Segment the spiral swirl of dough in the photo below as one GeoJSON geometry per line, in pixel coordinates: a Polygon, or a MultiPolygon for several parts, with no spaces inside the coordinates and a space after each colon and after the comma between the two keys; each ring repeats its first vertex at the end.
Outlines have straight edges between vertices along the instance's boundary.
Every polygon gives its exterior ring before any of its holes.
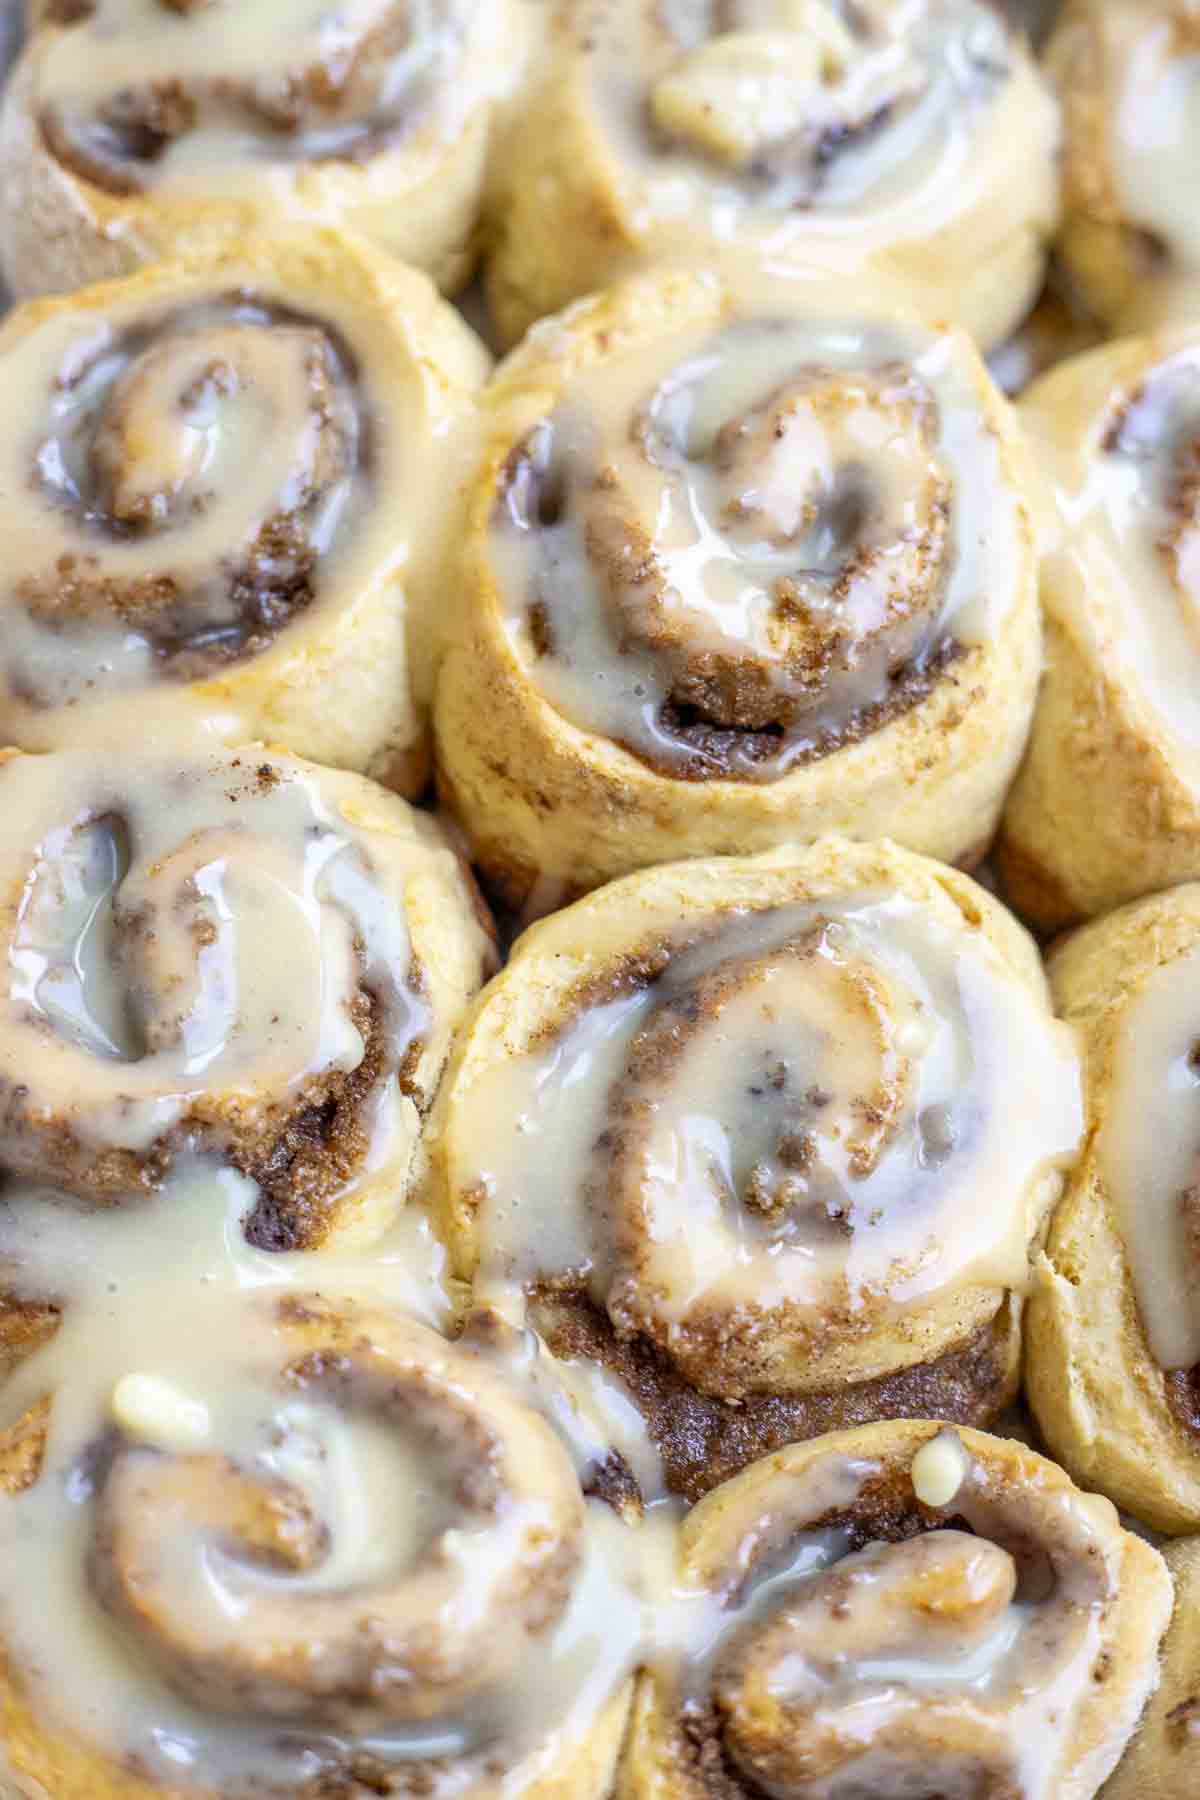
{"type": "Polygon", "coordinates": [[[0,1203],[0,1344],[11,1345],[13,1322],[49,1299],[54,1318],[6,1379],[0,1445],[0,1625],[6,1750],[54,1759],[53,1792],[73,1800],[105,1790],[113,1770],[129,1770],[132,1796],[182,1781],[203,1800],[254,1792],[295,1796],[449,1791],[478,1800],[515,1792],[596,1800],[609,1791],[640,1618],[604,1537],[626,1529],[584,1498],[568,1449],[497,1361],[404,1313],[377,1257],[264,1257],[238,1229],[252,1186],[195,1160],[180,1167],[161,1192],[107,1215],[36,1189],[8,1189],[0,1203]],[[13,1726],[14,1708],[39,1720],[32,1737],[13,1726]],[[61,1632],[62,1654],[47,1658],[45,1644],[61,1632]],[[595,1629],[605,1608],[612,1614],[602,1642],[595,1629]]]}
{"type": "MultiPolygon", "coordinates": [[[[1029,944],[971,882],[892,849],[864,850],[831,841],[807,854],[679,865],[627,880],[532,930],[476,1012],[449,1071],[431,1133],[436,1197],[459,1272],[474,1279],[476,1302],[508,1306],[526,1297],[554,1340],[584,1348],[578,1332],[603,1320],[616,1364],[637,1347],[668,1383],[744,1410],[930,1366],[1003,1318],[1008,1294],[1027,1284],[1029,1249],[1077,1139],[1080,1097],[1073,1048],[1052,1022],[1029,944]]],[[[971,1397],[985,1412],[996,1394],[971,1397]]]]}
{"type": "Polygon", "coordinates": [[[68,752],[52,757],[13,757],[0,770],[7,838],[0,862],[3,979],[0,989],[0,1165],[103,1202],[156,1185],[187,1149],[217,1149],[261,1184],[264,1198],[255,1229],[261,1241],[293,1246],[322,1237],[351,1198],[356,1212],[400,1189],[454,1022],[484,969],[487,951],[470,890],[437,828],[361,778],[332,774],[283,757],[108,758],[68,752]]]}
{"type": "Polygon", "coordinates": [[[428,271],[446,291],[461,285],[473,268],[494,113],[523,67],[533,21],[520,0],[357,0],[332,12],[309,8],[302,16],[285,0],[86,0],[80,5],[42,4],[4,106],[5,179],[0,186],[0,239],[9,280],[21,295],[72,287],[284,220],[350,226],[389,253],[428,271]]]}
{"type": "Polygon", "coordinates": [[[487,877],[517,906],[540,884],[574,891],[672,854],[752,850],[833,830],[888,834],[952,861],[979,854],[1026,731],[1038,660],[1025,454],[975,352],[960,334],[878,308],[855,312],[821,280],[720,279],[669,272],[636,280],[541,327],[504,366],[489,394],[487,452],[473,491],[464,566],[472,633],[443,659],[435,705],[443,793],[466,827],[487,877]]]}
{"type": "Polygon", "coordinates": [[[1200,286],[1200,240],[1192,194],[1192,180],[1200,145],[1200,13],[1191,0],[1074,0],[1064,10],[1046,53],[1046,67],[1061,96],[1064,122],[1063,215],[1057,255],[1083,302],[1110,327],[1125,331],[1193,318],[1200,286]]]}
{"type": "Polygon", "coordinates": [[[1048,481],[1051,498],[1041,582],[1047,618],[1047,667],[1027,757],[1007,802],[1000,849],[1011,893],[1020,908],[1049,928],[1108,911],[1123,901],[1200,875],[1200,724],[1194,675],[1200,641],[1200,334],[1190,328],[1114,343],[1062,365],[1035,384],[1022,401],[1022,420],[1048,481]]]}
{"type": "Polygon", "coordinates": [[[440,566],[445,514],[443,478],[488,362],[481,345],[422,277],[332,233],[314,233],[146,272],[125,282],[16,310],[0,334],[0,364],[10,402],[0,440],[0,514],[11,570],[0,584],[0,739],[33,749],[128,740],[132,715],[145,735],[192,732],[232,743],[264,738],[331,764],[358,768],[414,795],[428,778],[427,700],[432,656],[431,583],[440,566]]]}
{"type": "Polygon", "coordinates": [[[637,1705],[624,1791],[633,1800],[666,1792],[685,1800],[712,1792],[705,1770],[721,1769],[724,1793],[784,1800],[831,1800],[919,1793],[1091,1797],[1111,1769],[1156,1677],[1155,1651],[1170,1612],[1170,1581],[1157,1553],[1122,1529],[1110,1503],[1081,1493],[1055,1467],[1018,1444],[934,1425],[887,1423],[841,1434],[767,1458],[700,1504],[684,1523],[681,1577],[719,1600],[721,1626],[706,1660],[675,1677],[648,1676],[637,1705]]]}
{"type": "Polygon", "coordinates": [[[1075,1478],[1108,1494],[1129,1512],[1171,1535],[1200,1530],[1200,1341],[1195,1298],[1200,1281],[1200,1197],[1196,1103],[1200,1066],[1195,1010],[1200,994],[1200,886],[1190,882],[1117,910],[1070,935],[1049,960],[1057,1009],[1081,1035],[1086,1070],[1086,1150],[1073,1170],[1047,1236],[1029,1311],[1026,1390],[1048,1446],[1075,1478]]]}

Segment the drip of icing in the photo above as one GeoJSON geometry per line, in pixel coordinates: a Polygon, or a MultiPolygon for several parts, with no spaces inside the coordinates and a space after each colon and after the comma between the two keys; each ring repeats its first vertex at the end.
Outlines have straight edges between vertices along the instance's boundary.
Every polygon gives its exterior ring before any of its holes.
{"type": "MultiPolygon", "coordinates": [[[[423,1220],[407,1214],[372,1255],[269,1256],[246,1244],[241,1223],[254,1204],[254,1188],[231,1173],[186,1165],[161,1197],[100,1214],[39,1190],[11,1190],[0,1205],[0,1262],[11,1294],[59,1305],[62,1321],[50,1343],[23,1363],[5,1387],[4,1412],[10,1421],[46,1396],[52,1401],[45,1460],[35,1485],[0,1504],[0,1615],[4,1636],[40,1708],[120,1755],[134,1752],[161,1780],[201,1777],[231,1793],[293,1788],[356,1751],[397,1764],[447,1754],[466,1763],[498,1728],[528,1780],[564,1738],[574,1741],[622,1682],[641,1634],[640,1551],[623,1547],[634,1536],[597,1503],[587,1509],[586,1537],[570,1601],[548,1639],[513,1676],[502,1714],[379,1733],[351,1746],[338,1733],[211,1713],[169,1687],[114,1629],[89,1586],[90,1547],[114,1389],[144,1371],[208,1411],[207,1450],[225,1453],[264,1486],[281,1482],[303,1494],[328,1528],[327,1548],[309,1572],[271,1572],[180,1534],[159,1576],[179,1616],[211,1630],[253,1604],[287,1604],[288,1595],[361,1592],[405,1565],[447,1522],[450,1497],[397,1431],[319,1390],[287,1391],[267,1376],[287,1358],[279,1333],[280,1302],[305,1303],[316,1288],[323,1307],[389,1309],[444,1328],[452,1317],[441,1254],[423,1220]]],[[[507,1534],[480,1543],[472,1588],[480,1594],[504,1564],[507,1534]]],[[[452,1769],[437,1778],[435,1792],[452,1794],[465,1775],[452,1769]]]]}
{"type": "MultiPolygon", "coordinates": [[[[197,1779],[232,1796],[290,1792],[355,1760],[394,1772],[419,1763],[430,1794],[445,1800],[478,1782],[484,1754],[498,1794],[521,1794],[587,1732],[634,1667],[646,1662],[693,1702],[720,1688],[747,1643],[821,1602],[821,1584],[840,1573],[855,1584],[895,1567],[850,1622],[877,1649],[845,1656],[829,1643],[821,1702],[835,1711],[853,1701],[865,1744],[899,1714],[970,1704],[1021,1748],[1021,1793],[1035,1799],[1088,1676],[1109,1568],[1110,1509],[1075,1494],[995,1491],[988,1469],[965,1452],[952,1510],[980,1533],[973,1554],[1003,1568],[1021,1507],[1035,1510],[1015,1594],[959,1657],[904,1645],[903,1587],[921,1557],[947,1565],[946,1595],[956,1594],[957,1533],[939,1530],[911,1545],[856,1547],[847,1526],[881,1465],[830,1451],[797,1476],[760,1464],[749,1505],[745,1478],[679,1562],[677,1509],[657,1502],[634,1527],[595,1501],[586,1506],[573,1583],[556,1623],[508,1676],[500,1710],[488,1704],[362,1736],[205,1707],[175,1689],[97,1604],[91,1546],[112,1443],[111,1394],[134,1371],[207,1412],[204,1454],[220,1450],[263,1486],[301,1494],[329,1532],[310,1567],[274,1570],[230,1558],[220,1544],[175,1534],[154,1577],[183,1623],[238,1630],[239,1607],[366,1589],[407,1567],[459,1503],[438,1485],[437,1464],[346,1396],[345,1407],[320,1387],[290,1391],[266,1375],[283,1360],[278,1322],[292,1306],[422,1318],[435,1332],[453,1317],[443,1259],[423,1221],[408,1214],[374,1254],[271,1257],[252,1249],[241,1232],[254,1189],[227,1171],[189,1163],[157,1198],[102,1215],[39,1189],[10,1189],[0,1202],[0,1268],[13,1299],[53,1300],[62,1311],[57,1333],[18,1367],[4,1390],[4,1418],[51,1401],[43,1464],[33,1484],[0,1500],[0,1629],[23,1692],[47,1723],[57,1722],[166,1783],[197,1779]]],[[[523,1338],[499,1332],[484,1346],[454,1352],[561,1422],[581,1469],[593,1452],[549,1366],[523,1338]]],[[[795,1645],[773,1679],[784,1704],[799,1704],[811,1682],[810,1665],[795,1645]]],[[[479,1543],[473,1591],[504,1574],[506,1538],[479,1543]]],[[[147,1450],[139,1423],[131,1450],[157,1478],[172,1466],[147,1450]]],[[[897,1759],[875,1757],[883,1791],[897,1759]]]]}
{"type": "Polygon", "coordinates": [[[1106,661],[1119,654],[1123,675],[1175,747],[1181,778],[1200,788],[1200,714],[1194,670],[1200,645],[1200,542],[1194,517],[1197,469],[1194,446],[1200,421],[1200,348],[1184,340],[1169,344],[1164,355],[1135,370],[1120,388],[1086,382],[1081,390],[1086,412],[1081,420],[1078,405],[1056,406],[1056,376],[1035,390],[1022,416],[1054,487],[1056,515],[1043,584],[1053,616],[1106,661]]]}
{"type": "Polygon", "coordinates": [[[1186,51],[1177,42],[1177,21],[1166,15],[1186,12],[1186,7],[1144,7],[1136,4],[1111,8],[1119,47],[1112,59],[1118,85],[1112,112],[1108,150],[1120,208],[1139,226],[1162,240],[1178,267],[1200,269],[1200,231],[1192,190],[1193,174],[1200,156],[1200,49],[1194,41],[1186,51]],[[1120,30],[1122,15],[1133,33],[1120,30]]]}

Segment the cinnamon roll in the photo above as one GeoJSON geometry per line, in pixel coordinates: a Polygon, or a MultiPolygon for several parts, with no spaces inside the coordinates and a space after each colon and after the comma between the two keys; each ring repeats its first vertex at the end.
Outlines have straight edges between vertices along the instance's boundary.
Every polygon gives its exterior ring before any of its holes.
{"type": "Polygon", "coordinates": [[[456,1044],[430,1125],[428,1193],[435,1224],[476,1304],[529,1323],[562,1362],[603,1367],[629,1394],[662,1458],[664,1486],[692,1498],[777,1445],[886,1415],[991,1420],[1015,1390],[1020,1304],[1031,1256],[1080,1131],[1075,1045],[1051,1017],[1036,950],[1015,921],[969,878],[893,847],[827,840],[808,851],[665,866],[621,881],[530,929],[475,1007],[456,1044]]]}
{"type": "Polygon", "coordinates": [[[549,53],[517,123],[499,152],[488,278],[489,300],[503,335],[512,342],[537,318],[641,265],[681,260],[801,262],[857,278],[893,275],[919,310],[940,319],[950,316],[990,346],[1016,325],[1037,292],[1058,212],[1058,112],[1021,39],[996,8],[966,0],[675,0],[558,0],[550,15],[549,53]]]}
{"type": "Polygon", "coordinates": [[[672,855],[750,852],[839,830],[865,839],[886,834],[949,861],[978,858],[986,847],[1027,731],[1039,669],[1040,637],[1025,455],[1005,405],[964,337],[847,298],[823,282],[662,272],[632,281],[541,326],[499,372],[487,400],[483,460],[471,494],[462,568],[470,623],[442,660],[435,695],[436,752],[443,800],[464,826],[485,875],[511,906],[536,909],[672,855]]]}
{"type": "Polygon", "coordinates": [[[1027,1385],[1030,1401],[1051,1450],[1073,1474],[1156,1527],[1173,1534],[1200,1529],[1200,1352],[1196,1300],[1200,1269],[1196,1171],[1200,1140],[1196,1098],[1200,1085],[1195,1008],[1200,1002],[1200,886],[1192,884],[1132,905],[1078,932],[1052,957],[1051,974],[1059,1009],[1083,1032],[1086,1051],[1088,1132],[1085,1151],[1053,1220],[1030,1311],[1027,1385]]]}
{"type": "Polygon", "coordinates": [[[211,741],[270,740],[329,764],[363,770],[412,796],[429,776],[428,712],[436,603],[462,430],[471,424],[487,353],[425,279],[327,232],[248,246],[235,259],[201,257],[78,294],[22,307],[0,329],[0,378],[9,397],[0,439],[0,524],[7,566],[0,584],[0,740],[37,750],[191,730],[211,741]]]}
{"type": "Polygon", "coordinates": [[[1194,318],[1200,303],[1200,236],[1194,199],[1195,168],[1200,149],[1200,16],[1192,0],[1071,0],[1047,50],[1046,67],[1061,96],[1064,122],[1063,219],[1057,251],[1090,307],[1103,319],[1124,329],[1161,323],[1175,313],[1194,318]]]}
{"type": "Polygon", "coordinates": [[[1112,344],[1061,366],[1030,389],[1019,414],[1052,492],[1041,581],[1047,622],[1046,668],[1026,759],[1005,807],[999,858],[1010,895],[1025,914],[1047,929],[1095,915],[1143,894],[1200,875],[1200,713],[1195,702],[1200,671],[1200,570],[1194,554],[1200,517],[1200,330],[1192,329],[1112,344]]]}
{"type": "Polygon", "coordinates": [[[183,1153],[204,1148],[227,1158],[262,1188],[252,1234],[259,1244],[286,1249],[322,1240],[332,1228],[365,1230],[402,1196],[453,1029],[488,966],[491,948],[474,888],[436,824],[365,780],[260,751],[251,754],[10,756],[0,773],[0,1167],[104,1203],[156,1187],[183,1153]]]}
{"type": "Polygon", "coordinates": [[[641,1620],[613,1543],[626,1530],[600,1504],[585,1502],[570,1456],[553,1431],[487,1361],[364,1290],[339,1293],[336,1258],[305,1259],[283,1280],[278,1258],[256,1258],[237,1223],[248,1183],[193,1168],[161,1194],[106,1216],[36,1190],[11,1191],[0,1202],[0,1275],[14,1305],[52,1298],[57,1327],[8,1377],[0,1408],[0,1740],[17,1793],[66,1800],[239,1800],[248,1795],[310,1800],[450,1794],[462,1800],[607,1800],[625,1718],[641,1620]]]}
{"type": "Polygon", "coordinates": [[[709,1598],[715,1616],[705,1658],[646,1677],[639,1694],[618,1800],[857,1800],[858,1796],[992,1795],[1021,1800],[1089,1800],[1112,1769],[1156,1680],[1156,1648],[1171,1614],[1171,1584],[1157,1551],[1122,1528],[1108,1502],[1079,1492],[1056,1467],[1018,1443],[928,1423],[889,1422],[796,1447],[760,1462],[700,1504],[682,1526],[681,1582],[709,1598]]]}
{"type": "Polygon", "coordinates": [[[1163,1555],[1174,1582],[1176,1599],[1173,1618],[1163,1645],[1161,1681],[1150,1701],[1141,1727],[1105,1792],[1105,1800],[1191,1800],[1200,1780],[1200,1542],[1195,1538],[1168,1544],[1163,1555]]]}
{"type": "Polygon", "coordinates": [[[0,254],[10,286],[20,295],[66,290],[195,250],[236,241],[265,224],[350,226],[389,253],[428,271],[446,292],[464,284],[475,262],[483,191],[497,110],[519,79],[538,12],[523,0],[362,0],[333,14],[271,0],[42,0],[0,118],[0,254]]]}

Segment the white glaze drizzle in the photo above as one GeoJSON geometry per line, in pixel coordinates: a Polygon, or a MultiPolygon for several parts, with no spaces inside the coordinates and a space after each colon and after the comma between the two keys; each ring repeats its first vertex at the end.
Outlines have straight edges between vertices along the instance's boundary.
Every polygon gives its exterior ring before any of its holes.
{"type": "Polygon", "coordinates": [[[893,893],[693,919],[661,977],[589,1006],[545,1044],[475,1077],[454,1147],[454,1179],[480,1199],[481,1262],[476,1293],[520,1313],[521,1293],[540,1276],[576,1272],[603,1306],[632,1307],[631,1287],[672,1336],[694,1319],[776,1309],[813,1327],[834,1308],[847,1324],[877,1308],[895,1317],[961,1285],[1025,1286],[1039,1184],[1077,1145],[1081,1114],[1074,1043],[1043,1015],[975,934],[933,924],[920,906],[893,893]],[[639,1047],[669,1035],[674,1018],[683,1049],[635,1107],[612,1111],[639,1047]],[[689,1000],[705,983],[731,974],[736,991],[713,1018],[689,1023],[689,1000]],[[614,1171],[598,1148],[606,1134],[626,1144],[631,1167],[614,1171]],[[786,1144],[804,1138],[804,1155],[789,1158],[786,1144]]]}
{"type": "MultiPolygon", "coordinates": [[[[572,378],[559,405],[526,441],[526,462],[502,498],[490,539],[510,637],[538,690],[574,725],[616,742],[672,773],[774,780],[802,757],[831,748],[890,698],[899,675],[921,676],[951,644],[965,648],[993,639],[1013,601],[1024,520],[951,333],[840,317],[756,317],[747,305],[739,321],[613,357],[572,378]],[[655,641],[660,631],[695,663],[710,657],[752,670],[774,699],[764,712],[778,741],[712,750],[673,722],[669,711],[690,693],[655,641]]],[[[718,702],[707,720],[717,730],[734,723],[718,702]]]]}

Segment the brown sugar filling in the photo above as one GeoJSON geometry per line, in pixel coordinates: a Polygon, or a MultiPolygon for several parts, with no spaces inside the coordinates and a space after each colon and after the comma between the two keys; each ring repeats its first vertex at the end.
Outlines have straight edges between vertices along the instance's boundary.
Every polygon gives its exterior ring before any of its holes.
{"type": "MultiPolygon", "coordinates": [[[[850,1384],[835,1392],[795,1395],[752,1395],[734,1404],[694,1390],[647,1337],[619,1338],[608,1319],[581,1288],[540,1286],[531,1297],[530,1321],[558,1357],[596,1362],[617,1376],[632,1397],[663,1460],[667,1487],[690,1502],[698,1499],[754,1461],[789,1444],[885,1418],[940,1419],[948,1423],[984,1427],[994,1421],[1011,1399],[1011,1361],[1005,1345],[1006,1321],[1003,1309],[973,1337],[932,1361],[872,1381],[850,1384]]],[[[604,1478],[620,1486],[615,1472],[604,1478]]]]}
{"type": "MultiPolygon", "coordinates": [[[[266,1251],[281,1252],[317,1248],[330,1227],[333,1203],[363,1168],[372,1140],[366,1112],[390,1069],[389,1039],[375,995],[361,989],[349,1009],[365,1045],[362,1059],[354,1070],[331,1070],[312,1078],[291,1107],[271,1109],[252,1140],[240,1139],[225,1130],[210,1097],[142,1155],[120,1147],[97,1150],[81,1143],[68,1126],[30,1126],[28,1089],[0,1090],[0,1129],[14,1135],[36,1129],[47,1183],[83,1193],[96,1204],[116,1205],[160,1186],[177,1156],[196,1145],[225,1154],[236,1169],[259,1186],[260,1196],[244,1224],[247,1241],[266,1251]]],[[[406,1044],[396,1074],[402,1094],[425,1106],[415,1078],[425,1044],[419,1035],[406,1044]]],[[[408,986],[418,996],[423,988],[423,975],[414,960],[408,986]]]]}

